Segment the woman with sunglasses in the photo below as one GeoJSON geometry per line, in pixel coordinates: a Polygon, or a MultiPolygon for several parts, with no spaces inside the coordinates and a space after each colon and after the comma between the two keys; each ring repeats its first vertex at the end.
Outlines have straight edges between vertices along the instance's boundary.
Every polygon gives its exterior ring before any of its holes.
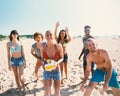
{"type": "Polygon", "coordinates": [[[10,42],[8,42],[6,46],[7,48],[8,63],[8,68],[9,70],[13,70],[16,83],[18,88],[17,87],[18,91],[21,91],[23,88],[23,91],[25,91],[24,78],[24,69],[26,66],[26,62],[24,53],[23,46],[20,40],[19,41],[19,36],[17,30],[12,30],[9,37],[10,37],[10,42]]]}
{"type": "Polygon", "coordinates": [[[50,71],[45,70],[45,64],[43,64],[44,73],[43,74],[44,80],[45,96],[51,96],[51,89],[52,81],[54,80],[55,96],[60,96],[60,90],[61,78],[61,74],[60,70],[59,65],[63,60],[63,50],[61,46],[55,43],[54,44],[53,36],[50,30],[48,30],[47,32],[46,30],[45,36],[47,43],[44,47],[43,50],[43,56],[44,60],[49,60],[47,59],[54,61],[54,69],[50,71]]]}

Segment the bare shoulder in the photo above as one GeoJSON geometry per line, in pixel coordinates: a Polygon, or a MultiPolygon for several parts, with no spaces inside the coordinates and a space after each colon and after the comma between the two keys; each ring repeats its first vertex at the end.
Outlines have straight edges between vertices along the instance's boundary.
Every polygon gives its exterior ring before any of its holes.
{"type": "Polygon", "coordinates": [[[6,46],[9,47],[10,46],[10,42],[7,42],[6,46]]]}
{"type": "Polygon", "coordinates": [[[20,41],[18,42],[21,47],[23,48],[23,44],[22,41],[20,41]]]}
{"type": "Polygon", "coordinates": [[[19,44],[22,45],[22,41],[19,41],[19,44]]]}
{"type": "Polygon", "coordinates": [[[98,50],[100,55],[105,58],[109,57],[108,56],[108,52],[107,51],[103,49],[100,49],[98,50]]]}
{"type": "Polygon", "coordinates": [[[106,50],[102,49],[98,49],[99,53],[102,54],[108,54],[108,52],[106,50]]]}

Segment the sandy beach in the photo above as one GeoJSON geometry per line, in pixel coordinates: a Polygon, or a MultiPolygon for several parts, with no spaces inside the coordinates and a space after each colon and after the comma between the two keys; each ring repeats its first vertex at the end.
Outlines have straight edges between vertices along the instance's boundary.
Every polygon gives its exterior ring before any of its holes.
{"type": "MultiPolygon", "coordinates": [[[[43,77],[42,73],[43,71],[42,66],[39,70],[39,75],[40,79],[37,84],[35,81],[34,83],[35,77],[33,73],[34,73],[34,69],[36,61],[36,59],[32,56],[30,52],[31,46],[34,42],[34,40],[32,39],[21,39],[21,40],[23,43],[27,66],[24,72],[25,77],[26,93],[25,95],[23,92],[19,92],[19,93],[15,90],[16,86],[14,78],[13,72],[8,70],[7,64],[7,60],[6,43],[9,41],[7,40],[0,41],[0,96],[44,96],[44,89],[42,79],[43,81],[43,77]]],[[[69,43],[67,47],[69,59],[68,64],[68,80],[64,79],[64,85],[61,86],[61,96],[83,96],[83,93],[85,92],[81,92],[79,89],[80,83],[82,80],[81,78],[83,77],[83,70],[82,59],[80,60],[78,60],[78,58],[83,46],[82,41],[83,40],[79,37],[75,38],[74,37],[70,43],[69,43]]],[[[116,37],[96,37],[96,39],[98,43],[98,47],[107,50],[111,59],[113,67],[118,73],[118,79],[120,83],[120,38],[116,37]]],[[[100,95],[100,93],[102,89],[102,83],[98,84],[100,85],[97,85],[93,92],[91,96],[103,96],[101,93],[100,95]]],[[[111,88],[107,89],[109,90],[103,95],[106,96],[113,96],[112,93],[111,88]]],[[[53,87],[52,89],[52,95],[54,92],[53,87]]],[[[89,78],[91,78],[90,76],[89,78]]],[[[53,94],[52,96],[54,96],[53,94]]],[[[86,86],[87,88],[87,85],[86,86]]]]}

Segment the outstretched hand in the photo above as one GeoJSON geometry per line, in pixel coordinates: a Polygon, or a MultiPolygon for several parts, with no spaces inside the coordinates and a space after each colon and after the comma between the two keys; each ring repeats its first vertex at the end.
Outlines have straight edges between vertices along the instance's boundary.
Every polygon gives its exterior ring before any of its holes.
{"type": "Polygon", "coordinates": [[[54,70],[55,70],[58,64],[55,60],[54,63],[54,70]]]}
{"type": "Polygon", "coordinates": [[[81,82],[80,87],[80,91],[82,91],[83,93],[84,89],[84,84],[85,83],[81,82]]]}
{"type": "Polygon", "coordinates": [[[66,25],[65,30],[68,35],[68,27],[66,25]]]}
{"type": "Polygon", "coordinates": [[[59,27],[60,23],[58,22],[56,22],[56,27],[59,27]]]}
{"type": "Polygon", "coordinates": [[[108,87],[108,84],[105,83],[103,86],[103,91],[107,91],[108,87]]]}

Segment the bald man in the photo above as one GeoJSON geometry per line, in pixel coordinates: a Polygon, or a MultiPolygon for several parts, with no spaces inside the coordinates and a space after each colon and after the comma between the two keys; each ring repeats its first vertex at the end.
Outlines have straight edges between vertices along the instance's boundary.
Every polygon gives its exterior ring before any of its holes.
{"type": "Polygon", "coordinates": [[[104,81],[103,89],[103,93],[105,91],[107,91],[109,85],[111,87],[113,92],[113,96],[120,96],[120,86],[117,79],[117,75],[116,71],[112,68],[112,64],[111,62],[107,51],[103,49],[99,49],[97,48],[97,44],[95,40],[96,39],[89,38],[86,43],[87,47],[88,48],[90,52],[87,56],[86,58],[87,60],[87,66],[85,72],[85,76],[80,87],[80,90],[83,90],[84,89],[84,85],[86,82],[89,76],[91,69],[91,62],[94,62],[95,63],[97,68],[94,72],[93,77],[92,77],[88,86],[84,94],[84,96],[90,96],[92,92],[92,91],[99,82],[104,81]]]}

